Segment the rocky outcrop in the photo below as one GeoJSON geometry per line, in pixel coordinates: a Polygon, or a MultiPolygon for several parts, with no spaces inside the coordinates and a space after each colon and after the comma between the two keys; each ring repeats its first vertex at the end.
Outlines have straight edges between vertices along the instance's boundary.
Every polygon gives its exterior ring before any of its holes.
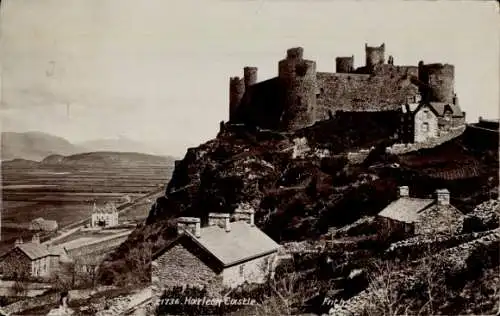
{"type": "MultiPolygon", "coordinates": [[[[153,253],[174,238],[173,219],[179,216],[201,217],[202,223],[207,222],[208,212],[233,213],[237,207],[247,204],[255,210],[255,224],[273,239],[280,242],[304,240],[316,240],[332,227],[339,228],[352,223],[365,216],[374,216],[396,198],[397,186],[411,182],[415,192],[422,196],[430,194],[436,189],[422,169],[422,163],[428,169],[437,169],[449,164],[456,164],[456,160],[475,160],[479,165],[481,177],[492,177],[498,179],[498,172],[490,167],[498,164],[497,144],[492,144],[487,151],[492,160],[480,160],[486,154],[483,146],[480,151],[469,150],[474,146],[460,136],[452,140],[452,152],[440,148],[446,144],[426,150],[424,154],[392,156],[385,153],[385,148],[393,143],[396,113],[340,113],[331,119],[292,133],[280,133],[241,125],[225,124],[216,138],[194,148],[190,148],[183,159],[178,161],[164,196],[158,199],[152,207],[145,226],[139,228],[129,238],[107,261],[103,267],[101,279],[111,283],[117,274],[121,280],[128,271],[148,271],[142,267],[133,268],[136,262],[128,253],[146,242],[153,243],[153,253]],[[374,147],[362,164],[350,163],[347,157],[347,152],[374,147]],[[400,163],[402,168],[390,168],[396,162],[400,163]]],[[[447,185],[456,197],[454,204],[461,210],[464,205],[475,205],[484,200],[482,193],[485,189],[484,181],[468,182],[466,187],[458,181],[450,181],[447,185]]],[[[498,182],[490,181],[487,189],[492,189],[498,182]]],[[[135,273],[131,279],[143,274],[135,273]]]]}
{"type": "Polygon", "coordinates": [[[483,231],[496,228],[499,226],[500,206],[500,201],[492,199],[484,202],[479,205],[470,213],[464,218],[463,227],[463,232],[478,231],[483,231]]]}

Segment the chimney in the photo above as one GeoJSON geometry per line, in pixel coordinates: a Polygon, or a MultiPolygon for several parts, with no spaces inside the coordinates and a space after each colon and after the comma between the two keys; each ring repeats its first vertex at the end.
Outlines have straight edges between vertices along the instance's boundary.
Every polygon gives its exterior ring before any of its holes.
{"type": "Polygon", "coordinates": [[[436,203],[439,205],[449,205],[450,203],[450,192],[446,189],[437,189],[436,192],[436,203]]]}
{"type": "Polygon", "coordinates": [[[409,197],[409,187],[407,186],[399,186],[398,189],[398,197],[401,198],[405,197],[409,197]]]}
{"type": "Polygon", "coordinates": [[[242,208],[238,207],[234,212],[233,214],[235,221],[239,221],[242,220],[247,222],[250,226],[254,226],[254,216],[255,210],[248,205],[244,205],[247,207],[242,208]]]}
{"type": "Polygon", "coordinates": [[[16,245],[23,244],[23,242],[22,237],[20,237],[16,239],[15,244],[16,245]]]}
{"type": "Polygon", "coordinates": [[[230,215],[227,213],[209,213],[209,220],[208,225],[211,226],[218,226],[225,229],[226,233],[231,231],[230,222],[230,215]]]}
{"type": "Polygon", "coordinates": [[[40,244],[40,238],[38,233],[36,234],[34,234],[32,238],[32,243],[40,244]]]}
{"type": "Polygon", "coordinates": [[[186,231],[194,235],[198,238],[201,236],[201,222],[199,218],[193,217],[181,217],[177,218],[177,231],[178,235],[182,234],[186,231]]]}

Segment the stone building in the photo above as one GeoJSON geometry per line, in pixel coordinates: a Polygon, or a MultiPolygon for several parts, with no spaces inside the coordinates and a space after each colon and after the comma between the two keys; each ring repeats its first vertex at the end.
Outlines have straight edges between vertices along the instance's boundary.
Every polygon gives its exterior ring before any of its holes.
{"type": "Polygon", "coordinates": [[[44,218],[40,217],[31,221],[30,226],[30,230],[37,231],[45,231],[50,232],[57,231],[58,227],[57,221],[53,220],[45,220],[44,218]]]}
{"type": "Polygon", "coordinates": [[[453,129],[465,125],[465,112],[461,111],[458,101],[454,97],[453,103],[433,102],[425,102],[415,98],[401,107],[402,113],[402,124],[399,133],[400,141],[404,143],[418,143],[430,141],[444,135],[453,129]]]}
{"type": "Polygon", "coordinates": [[[113,203],[108,203],[102,207],[97,207],[95,202],[92,209],[91,222],[91,227],[112,227],[118,225],[118,211],[113,203]]]}
{"type": "Polygon", "coordinates": [[[221,290],[238,286],[246,282],[251,283],[264,283],[272,269],[279,245],[254,225],[253,211],[243,210],[234,213],[234,221],[230,221],[230,214],[210,213],[207,227],[201,227],[201,222],[199,218],[185,217],[178,218],[178,237],[164,248],[153,255],[152,272],[152,279],[156,298],[166,288],[177,286],[205,287],[210,294],[217,295],[221,290]]]}
{"type": "Polygon", "coordinates": [[[1,264],[4,277],[10,277],[14,278],[23,277],[37,277],[48,278],[58,271],[59,267],[59,259],[60,255],[52,248],[41,244],[38,235],[34,235],[31,242],[25,243],[20,239],[17,240],[15,246],[8,252],[1,257],[1,264]]]}
{"type": "Polygon", "coordinates": [[[452,104],[454,99],[454,66],[446,64],[425,64],[421,62],[417,65],[395,65],[392,55],[386,63],[385,54],[385,44],[374,47],[365,44],[365,64],[357,69],[354,65],[354,56],[335,58],[336,72],[321,72],[316,70],[316,61],[305,59],[303,47],[288,48],[284,59],[278,62],[278,76],[258,83],[257,67],[244,67],[243,78],[231,77],[229,91],[229,123],[256,126],[266,129],[292,131],[312,125],[316,122],[329,119],[336,111],[390,111],[399,110],[400,105],[405,103],[408,98],[413,98],[420,94],[425,102],[439,102],[452,104]]]}
{"type": "Polygon", "coordinates": [[[440,234],[454,234],[459,232],[462,227],[462,222],[464,217],[463,213],[450,204],[450,192],[446,189],[441,189],[435,190],[435,199],[426,199],[410,197],[408,186],[401,186],[399,189],[399,198],[391,203],[378,214],[377,220],[386,231],[390,233],[400,233],[406,236],[417,235],[440,234]]]}

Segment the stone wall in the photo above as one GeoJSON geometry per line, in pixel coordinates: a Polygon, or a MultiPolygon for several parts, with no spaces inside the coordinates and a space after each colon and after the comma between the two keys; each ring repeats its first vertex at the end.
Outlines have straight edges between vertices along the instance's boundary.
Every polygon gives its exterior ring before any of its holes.
{"type": "Polygon", "coordinates": [[[374,147],[369,148],[371,149],[361,149],[357,151],[347,153],[347,158],[351,164],[360,164],[364,162],[364,161],[369,155],[374,148],[374,147]]]}
{"type": "Polygon", "coordinates": [[[438,235],[424,236],[420,235],[396,242],[391,244],[389,248],[385,252],[386,256],[405,257],[409,256],[413,258],[419,257],[426,254],[424,253],[429,250],[434,251],[447,248],[454,247],[462,243],[468,242],[481,237],[491,234],[491,231],[482,232],[466,234],[452,235],[438,235]]]}
{"type": "Polygon", "coordinates": [[[441,206],[437,205],[421,212],[419,216],[419,221],[415,225],[415,234],[430,235],[439,234],[437,233],[450,235],[457,234],[461,231],[464,215],[451,205],[445,205],[441,206]]]}
{"type": "Polygon", "coordinates": [[[4,257],[2,263],[1,262],[4,277],[12,278],[11,277],[24,275],[25,276],[30,276],[32,270],[31,261],[22,251],[17,248],[15,248],[4,257]]]}
{"type": "Polygon", "coordinates": [[[450,132],[439,137],[434,139],[429,140],[425,142],[419,143],[404,143],[406,144],[398,143],[386,148],[386,153],[397,155],[405,154],[410,152],[417,151],[423,149],[432,148],[440,145],[445,142],[449,141],[461,135],[465,130],[467,126],[461,126],[450,130],[450,132]]]}
{"type": "Polygon", "coordinates": [[[372,75],[351,73],[345,74],[318,72],[317,77],[319,92],[317,103],[316,120],[324,120],[329,118],[329,111],[334,113],[338,110],[349,111],[373,111],[396,110],[407,101],[408,96],[415,96],[418,92],[418,87],[412,84],[409,73],[413,72],[408,68],[388,65],[383,65],[384,72],[373,74],[372,75]]]}
{"type": "Polygon", "coordinates": [[[132,231],[126,231],[128,232],[121,233],[105,238],[99,239],[98,241],[82,245],[82,246],[74,249],[68,250],[68,255],[74,258],[78,257],[85,256],[92,254],[100,254],[111,251],[117,247],[127,239],[131,232],[132,231]]]}
{"type": "Polygon", "coordinates": [[[161,291],[166,288],[170,288],[177,286],[208,287],[210,293],[216,293],[222,289],[222,279],[220,272],[209,267],[196,252],[182,244],[176,244],[170,249],[155,259],[152,269],[152,277],[154,285],[157,291],[161,291]]]}

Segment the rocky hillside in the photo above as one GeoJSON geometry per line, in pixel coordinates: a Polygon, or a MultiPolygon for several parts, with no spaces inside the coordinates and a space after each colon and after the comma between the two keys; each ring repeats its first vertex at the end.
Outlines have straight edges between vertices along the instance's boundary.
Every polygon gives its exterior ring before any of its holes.
{"type": "Polygon", "coordinates": [[[146,224],[134,232],[126,243],[103,264],[101,281],[106,283],[147,281],[149,266],[137,257],[137,249],[155,251],[170,240],[173,234],[171,220],[179,215],[200,217],[206,222],[209,212],[231,212],[241,203],[251,204],[256,210],[256,224],[278,242],[318,238],[331,227],[342,227],[363,217],[375,215],[396,197],[396,186],[409,185],[413,194],[422,197],[430,196],[436,188],[446,187],[450,190],[452,203],[465,212],[471,212],[476,205],[497,195],[498,183],[498,134],[477,139],[477,132],[469,128],[460,137],[434,148],[398,156],[385,154],[385,148],[393,143],[398,123],[396,113],[390,112],[373,113],[342,113],[333,119],[290,134],[283,134],[241,126],[225,126],[216,138],[196,148],[189,148],[184,158],[176,163],[175,171],[164,196],[158,199],[152,207],[146,224]]]}

